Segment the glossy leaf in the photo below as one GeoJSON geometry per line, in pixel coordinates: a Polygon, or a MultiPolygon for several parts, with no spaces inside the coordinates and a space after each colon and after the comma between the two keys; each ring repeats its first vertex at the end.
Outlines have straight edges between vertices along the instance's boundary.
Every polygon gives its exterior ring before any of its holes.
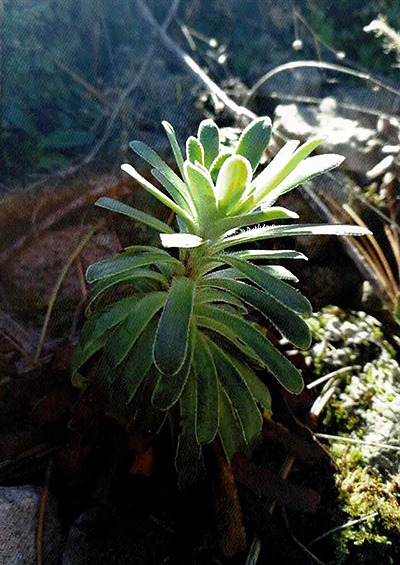
{"type": "Polygon", "coordinates": [[[219,420],[218,399],[218,387],[217,372],[214,363],[213,357],[208,346],[206,339],[201,332],[197,332],[193,360],[193,368],[197,386],[196,434],[197,440],[202,444],[211,442],[217,433],[219,420]]]}
{"type": "Polygon", "coordinates": [[[141,282],[148,281],[154,283],[155,286],[167,287],[167,281],[166,277],[155,271],[147,269],[141,269],[139,268],[132,271],[128,271],[99,280],[95,282],[90,292],[87,304],[86,309],[90,308],[95,300],[96,300],[105,292],[114,286],[119,284],[132,285],[139,288],[141,282]]]}
{"type": "Polygon", "coordinates": [[[194,281],[187,277],[175,277],[172,282],[160,320],[154,345],[154,360],[155,364],[161,373],[173,375],[177,373],[181,368],[185,361],[188,349],[188,343],[189,331],[191,323],[195,290],[196,286],[194,281]]]}
{"type": "Polygon", "coordinates": [[[235,153],[244,156],[250,163],[254,172],[256,169],[270,141],[272,130],[271,120],[267,117],[261,117],[250,123],[243,132],[239,140],[235,153]]]}
{"type": "Polygon", "coordinates": [[[217,157],[219,153],[220,140],[219,137],[219,130],[215,123],[210,119],[206,119],[201,122],[199,126],[198,133],[198,139],[204,149],[204,166],[209,169],[214,161],[217,157]]]}
{"type": "Polygon", "coordinates": [[[266,385],[262,382],[250,368],[242,362],[237,359],[232,359],[232,361],[238,369],[245,380],[253,396],[263,409],[269,411],[267,412],[272,412],[272,401],[271,396],[269,390],[266,385]]]}

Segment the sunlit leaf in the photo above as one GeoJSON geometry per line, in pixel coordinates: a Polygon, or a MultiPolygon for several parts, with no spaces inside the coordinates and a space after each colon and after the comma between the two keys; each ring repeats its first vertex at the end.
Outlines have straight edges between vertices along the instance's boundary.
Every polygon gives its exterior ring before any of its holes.
{"type": "Polygon", "coordinates": [[[253,172],[256,169],[270,141],[272,130],[271,120],[267,117],[261,117],[251,122],[242,133],[235,151],[237,155],[242,155],[250,162],[253,172]]]}
{"type": "Polygon", "coordinates": [[[240,199],[243,193],[250,188],[252,174],[250,162],[245,158],[239,155],[233,155],[224,162],[220,170],[216,184],[215,192],[218,203],[218,208],[221,214],[229,213],[240,199]]]}
{"type": "Polygon", "coordinates": [[[198,139],[204,149],[204,164],[207,169],[210,169],[211,165],[217,157],[219,153],[219,147],[220,143],[219,134],[219,130],[215,123],[210,119],[206,119],[201,122],[199,126],[198,133],[198,139]]]}
{"type": "Polygon", "coordinates": [[[167,224],[150,215],[145,213],[114,199],[106,197],[102,197],[96,201],[95,205],[127,216],[138,222],[148,226],[153,229],[161,232],[174,233],[174,230],[167,224]]]}

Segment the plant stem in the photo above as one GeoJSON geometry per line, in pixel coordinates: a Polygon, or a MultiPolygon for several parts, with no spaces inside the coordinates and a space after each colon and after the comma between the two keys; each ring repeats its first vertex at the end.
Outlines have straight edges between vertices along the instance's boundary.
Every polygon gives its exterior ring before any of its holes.
{"type": "Polygon", "coordinates": [[[35,363],[38,363],[42,350],[46,333],[55,302],[62,283],[70,267],[94,234],[95,229],[92,229],[82,240],[70,256],[64,266],[58,278],[55,286],[51,295],[42,329],[35,357],[35,363]]]}

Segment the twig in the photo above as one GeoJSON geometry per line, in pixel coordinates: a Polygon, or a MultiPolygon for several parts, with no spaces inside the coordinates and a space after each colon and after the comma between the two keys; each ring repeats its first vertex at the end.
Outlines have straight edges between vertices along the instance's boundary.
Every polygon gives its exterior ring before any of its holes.
{"type": "Polygon", "coordinates": [[[368,442],[363,440],[327,434],[319,433],[314,433],[315,436],[323,439],[327,439],[341,442],[359,444],[373,447],[382,448],[395,451],[400,451],[400,447],[388,444],[381,443],[375,442],[368,442]]]}
{"type": "Polygon", "coordinates": [[[289,524],[286,512],[285,513],[284,508],[282,512],[283,514],[284,520],[289,533],[294,542],[314,561],[319,565],[325,565],[322,561],[317,558],[309,549],[298,540],[292,532],[292,531],[289,524]]]}
{"type": "Polygon", "coordinates": [[[374,78],[371,74],[357,71],[340,65],[318,61],[296,61],[277,66],[260,78],[253,86],[248,93],[247,96],[246,104],[249,105],[257,91],[260,87],[273,77],[282,72],[299,68],[315,68],[331,70],[339,72],[365,80],[399,96],[400,96],[400,91],[374,78]]]}
{"type": "Polygon", "coordinates": [[[240,106],[227,96],[227,94],[206,74],[196,62],[171,39],[164,29],[160,26],[147,6],[141,0],[137,0],[136,4],[143,18],[158,32],[159,36],[166,48],[175,54],[181,62],[183,62],[199,80],[203,82],[213,95],[214,95],[236,116],[243,116],[251,120],[257,117],[254,113],[243,106],[240,106]]]}
{"type": "Polygon", "coordinates": [[[35,363],[38,363],[43,346],[44,341],[53,308],[61,285],[71,265],[81,252],[82,250],[89,241],[94,233],[95,229],[92,229],[82,240],[74,251],[70,256],[62,269],[52,293],[48,306],[39,341],[36,352],[35,363]]]}
{"type": "Polygon", "coordinates": [[[50,460],[46,472],[44,485],[39,514],[38,526],[37,535],[37,561],[38,565],[42,565],[43,561],[43,553],[42,549],[43,541],[44,519],[49,492],[49,487],[50,481],[53,465],[53,460],[50,460]]]}
{"type": "Polygon", "coordinates": [[[378,511],[358,519],[353,520],[342,525],[334,528],[325,533],[308,543],[307,547],[308,547],[318,542],[328,536],[336,532],[341,530],[352,526],[364,521],[375,517],[379,515],[378,511]]]}
{"type": "Polygon", "coordinates": [[[352,370],[360,370],[362,367],[358,365],[353,365],[355,366],[348,366],[331,372],[323,376],[308,384],[306,387],[309,390],[329,380],[333,377],[335,377],[344,373],[346,373],[352,370]]]}

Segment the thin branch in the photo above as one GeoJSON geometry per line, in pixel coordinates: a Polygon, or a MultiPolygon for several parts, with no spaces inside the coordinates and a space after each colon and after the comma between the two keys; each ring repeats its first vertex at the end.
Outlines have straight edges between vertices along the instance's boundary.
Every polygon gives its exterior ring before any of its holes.
{"type": "Polygon", "coordinates": [[[344,437],[321,433],[315,433],[314,435],[319,438],[332,440],[338,442],[351,443],[364,445],[374,447],[388,449],[386,450],[400,451],[400,447],[398,446],[376,442],[368,442],[360,439],[344,437]]]}
{"type": "Polygon", "coordinates": [[[358,524],[364,521],[369,519],[374,518],[380,514],[377,512],[375,512],[361,518],[350,521],[340,526],[334,528],[325,533],[308,543],[308,547],[316,543],[330,535],[336,532],[358,524]]]}
{"type": "Polygon", "coordinates": [[[147,6],[141,0],[137,0],[137,6],[142,16],[157,32],[160,38],[167,49],[176,55],[179,60],[187,66],[190,70],[209,90],[213,94],[222,102],[227,109],[237,116],[243,116],[251,120],[257,117],[256,115],[245,107],[237,104],[206,74],[196,62],[171,39],[164,29],[160,26],[147,6]]]}
{"type": "Polygon", "coordinates": [[[94,229],[92,229],[82,240],[70,256],[64,266],[58,278],[50,299],[48,306],[39,341],[36,352],[35,363],[38,363],[43,346],[44,341],[53,308],[61,286],[70,267],[94,234],[94,229]]]}
{"type": "Polygon", "coordinates": [[[352,370],[360,370],[362,367],[358,365],[353,365],[355,366],[349,366],[333,371],[328,374],[327,374],[308,384],[306,387],[309,390],[323,383],[324,383],[332,378],[348,372],[352,370]]]}
{"type": "Polygon", "coordinates": [[[249,105],[256,93],[258,89],[273,77],[282,72],[299,68],[315,68],[331,70],[359,78],[382,88],[399,96],[400,96],[400,91],[374,78],[371,74],[357,71],[340,65],[318,61],[294,61],[276,67],[261,77],[253,86],[248,93],[247,96],[246,104],[249,105]]]}

